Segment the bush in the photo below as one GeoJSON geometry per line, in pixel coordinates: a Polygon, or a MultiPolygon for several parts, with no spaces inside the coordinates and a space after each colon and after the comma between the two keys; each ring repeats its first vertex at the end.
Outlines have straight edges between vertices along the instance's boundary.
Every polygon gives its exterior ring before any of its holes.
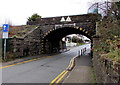
{"type": "Polygon", "coordinates": [[[37,18],[41,18],[41,16],[37,14],[33,14],[32,16],[28,18],[28,21],[35,21],[37,18]]]}
{"type": "Polygon", "coordinates": [[[98,24],[98,28],[97,28],[98,30],[96,31],[100,34],[97,34],[100,36],[99,43],[94,46],[94,51],[98,54],[100,55],[105,54],[104,56],[108,58],[112,58],[110,59],[118,61],[119,59],[120,61],[120,49],[119,47],[120,43],[120,39],[119,41],[120,37],[120,23],[119,25],[120,21],[120,20],[113,20],[109,17],[105,19],[104,20],[99,22],[98,24]]]}

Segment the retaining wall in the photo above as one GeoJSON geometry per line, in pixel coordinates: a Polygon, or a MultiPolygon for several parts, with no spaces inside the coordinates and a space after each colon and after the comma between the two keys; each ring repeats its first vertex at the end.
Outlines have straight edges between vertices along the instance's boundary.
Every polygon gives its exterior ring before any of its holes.
{"type": "MultiPolygon", "coordinates": [[[[120,83],[120,62],[113,62],[112,60],[105,58],[101,57],[101,55],[97,55],[96,52],[93,52],[93,65],[95,70],[97,81],[97,83],[120,83]]],[[[98,41],[99,43],[99,39],[94,39],[93,41],[93,45],[95,45],[99,44],[98,41]]]]}

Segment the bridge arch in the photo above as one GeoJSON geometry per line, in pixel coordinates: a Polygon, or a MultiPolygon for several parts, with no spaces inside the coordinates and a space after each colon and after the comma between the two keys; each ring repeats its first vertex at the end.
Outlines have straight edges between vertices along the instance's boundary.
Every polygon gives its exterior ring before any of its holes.
{"type": "Polygon", "coordinates": [[[55,29],[50,30],[45,33],[43,39],[42,40],[42,44],[41,42],[42,46],[41,53],[52,53],[54,49],[54,48],[58,48],[58,50],[60,46],[59,42],[60,44],[60,40],[62,40],[62,38],[68,35],[73,34],[81,34],[87,37],[92,40],[92,38],[94,34],[95,33],[90,34],[92,33],[87,30],[85,29],[87,28],[77,27],[72,27],[66,26],[68,27],[62,27],[55,29]]]}

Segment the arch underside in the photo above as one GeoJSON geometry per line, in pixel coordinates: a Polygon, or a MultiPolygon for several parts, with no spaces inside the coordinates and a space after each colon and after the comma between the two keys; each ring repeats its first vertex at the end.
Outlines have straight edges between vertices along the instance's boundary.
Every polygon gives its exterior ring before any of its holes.
{"type": "Polygon", "coordinates": [[[53,30],[48,32],[49,33],[45,33],[48,34],[44,36],[42,44],[42,52],[45,53],[52,53],[54,49],[54,48],[58,48],[59,51],[60,49],[60,44],[59,44],[63,37],[64,37],[71,34],[80,34],[85,36],[92,40],[92,36],[95,34],[94,31],[92,32],[89,31],[84,28],[77,27],[73,28],[75,27],[63,27],[65,28],[60,28],[55,30],[54,28],[53,30]]]}

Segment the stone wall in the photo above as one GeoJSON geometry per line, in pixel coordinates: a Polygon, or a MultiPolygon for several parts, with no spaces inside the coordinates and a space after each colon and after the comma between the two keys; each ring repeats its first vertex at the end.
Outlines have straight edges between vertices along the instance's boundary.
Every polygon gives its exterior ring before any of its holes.
{"type": "Polygon", "coordinates": [[[33,30],[29,33],[23,37],[18,37],[20,38],[16,37],[12,38],[7,40],[9,48],[9,50],[7,50],[7,55],[6,55],[8,58],[13,57],[11,58],[20,57],[26,56],[39,55],[40,54],[41,46],[41,37],[42,39],[41,34],[41,30],[38,26],[38,28],[33,30]]]}
{"type": "MultiPolygon", "coordinates": [[[[64,17],[65,21],[66,20],[68,16],[59,16],[57,17],[51,17],[43,18],[39,18],[35,21],[30,21],[26,23],[29,25],[50,25],[61,24],[64,22],[61,22],[61,18],[64,17]]],[[[84,14],[82,15],[73,15],[69,16],[71,20],[72,23],[85,22],[89,22],[87,23],[91,22],[95,22],[97,19],[98,21],[101,16],[96,14],[84,14]]],[[[65,23],[67,23],[66,21],[65,23]]]]}
{"type": "MultiPolygon", "coordinates": [[[[112,60],[102,57],[100,57],[102,56],[95,53],[97,52],[93,52],[93,65],[95,70],[97,81],[97,83],[120,83],[120,62],[113,62],[112,60]]],[[[94,37],[93,42],[93,46],[96,45],[100,44],[99,43],[99,39],[97,38],[95,39],[94,37]]]]}
{"type": "Polygon", "coordinates": [[[61,18],[64,17],[66,21],[67,17],[68,19],[68,16],[64,16],[54,17],[43,18],[39,18],[35,21],[30,21],[26,23],[29,25],[37,25],[41,27],[44,35],[46,35],[47,32],[48,34],[50,30],[56,30],[57,28],[60,29],[58,28],[70,27],[68,26],[72,27],[71,26],[74,28],[75,27],[79,27],[83,28],[90,33],[91,36],[95,34],[96,22],[97,21],[100,19],[100,15],[94,14],[84,14],[82,15],[73,15],[69,16],[69,17],[71,20],[70,22],[66,22],[68,21],[64,22],[61,22],[61,18]]]}

